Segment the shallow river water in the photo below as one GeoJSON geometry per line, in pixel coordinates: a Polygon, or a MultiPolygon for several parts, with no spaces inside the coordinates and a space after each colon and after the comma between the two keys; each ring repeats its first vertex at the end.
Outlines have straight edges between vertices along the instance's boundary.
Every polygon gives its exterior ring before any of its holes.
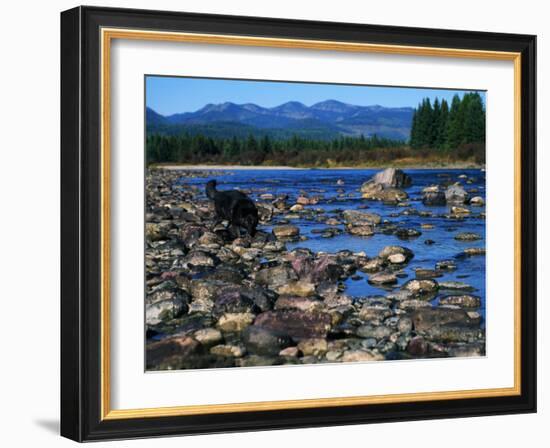
{"type": "MultiPolygon", "coordinates": [[[[407,189],[409,207],[419,211],[426,210],[433,214],[429,217],[401,214],[409,208],[362,199],[359,189],[362,183],[368,180],[379,170],[367,169],[334,170],[328,169],[287,170],[283,169],[244,170],[222,170],[215,176],[220,190],[233,189],[248,190],[252,199],[259,200],[261,194],[270,193],[275,195],[288,194],[288,204],[295,204],[295,199],[303,193],[312,196],[322,196],[318,203],[307,207],[323,209],[327,219],[339,210],[363,208],[401,226],[421,231],[422,235],[413,239],[402,240],[395,236],[378,233],[370,237],[354,236],[344,232],[331,238],[325,238],[317,231],[327,227],[324,223],[298,218],[288,222],[299,227],[301,235],[306,236],[308,240],[286,243],[289,250],[299,247],[309,248],[314,251],[333,253],[345,249],[355,252],[364,252],[370,257],[375,256],[384,246],[397,245],[406,247],[414,251],[414,259],[403,269],[408,277],[399,279],[398,287],[415,276],[414,268],[434,269],[437,261],[454,260],[457,266],[456,270],[446,273],[436,281],[459,281],[467,283],[477,289],[472,293],[482,298],[481,314],[485,315],[485,256],[465,257],[461,255],[466,247],[485,247],[485,220],[478,216],[485,211],[485,207],[471,207],[473,216],[459,221],[443,216],[449,213],[450,206],[424,206],[421,201],[421,190],[428,185],[459,181],[474,196],[480,196],[485,199],[485,172],[478,169],[410,169],[403,170],[412,177],[412,186],[407,189]],[[477,241],[458,241],[454,237],[461,232],[475,232],[483,237],[477,241]],[[433,229],[423,229],[420,224],[433,224],[433,229]],[[432,240],[434,244],[426,245],[425,240],[432,240]]],[[[388,290],[367,283],[367,275],[358,271],[359,279],[347,279],[345,293],[351,297],[385,294],[388,290]]],[[[191,179],[182,179],[185,183],[204,184],[206,179],[191,179]]],[[[271,231],[271,226],[259,225],[262,230],[271,231]]],[[[336,226],[344,231],[344,225],[336,226]]]]}

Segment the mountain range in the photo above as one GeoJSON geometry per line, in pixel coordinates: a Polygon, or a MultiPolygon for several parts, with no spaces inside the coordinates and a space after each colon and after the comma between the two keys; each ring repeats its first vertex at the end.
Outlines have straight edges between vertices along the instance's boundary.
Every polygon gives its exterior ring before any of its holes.
{"type": "Polygon", "coordinates": [[[186,132],[193,134],[200,133],[213,137],[245,137],[250,134],[258,136],[267,134],[276,138],[286,138],[294,134],[311,138],[330,139],[341,135],[350,136],[376,136],[402,140],[409,140],[414,108],[408,107],[385,107],[377,105],[365,106],[353,105],[334,100],[326,100],[308,107],[300,102],[292,101],[270,108],[262,107],[252,103],[240,104],[229,102],[218,104],[209,104],[194,112],[177,113],[172,115],[164,116],[150,108],[146,108],[146,124],[148,132],[175,135],[186,132]]]}

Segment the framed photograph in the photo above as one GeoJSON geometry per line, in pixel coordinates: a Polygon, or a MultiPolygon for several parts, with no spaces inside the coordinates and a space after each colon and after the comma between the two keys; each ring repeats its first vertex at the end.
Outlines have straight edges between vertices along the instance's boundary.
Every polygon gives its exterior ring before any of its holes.
{"type": "Polygon", "coordinates": [[[62,329],[61,434],[80,441],[536,412],[536,351],[535,36],[88,7],[80,7],[61,13],[62,329]]]}

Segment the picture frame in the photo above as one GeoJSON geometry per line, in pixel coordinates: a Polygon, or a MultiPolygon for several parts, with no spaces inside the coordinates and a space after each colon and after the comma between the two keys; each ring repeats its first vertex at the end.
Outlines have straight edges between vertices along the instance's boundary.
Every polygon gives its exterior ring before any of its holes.
{"type": "Polygon", "coordinates": [[[536,48],[536,36],[525,35],[354,24],[91,7],[78,7],[61,13],[61,400],[61,435],[77,441],[83,441],[322,426],[536,412],[536,48]],[[111,43],[118,39],[196,43],[202,45],[236,45],[243,49],[281,48],[289,50],[310,50],[352,54],[397,54],[411,57],[433,57],[512,62],[514,69],[514,154],[514,213],[514,276],[514,387],[470,390],[267,401],[122,409],[112,409],[110,325],[111,308],[110,293],[111,202],[110,198],[111,172],[111,43]]]}

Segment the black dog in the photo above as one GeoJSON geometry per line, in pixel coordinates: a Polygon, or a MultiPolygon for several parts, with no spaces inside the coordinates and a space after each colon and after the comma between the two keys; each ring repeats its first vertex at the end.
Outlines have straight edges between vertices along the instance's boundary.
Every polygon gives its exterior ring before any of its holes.
{"type": "Polygon", "coordinates": [[[210,180],[206,185],[206,194],[210,199],[214,201],[217,221],[228,220],[230,224],[230,231],[235,237],[239,237],[239,227],[245,228],[250,236],[254,236],[256,232],[256,228],[258,224],[258,211],[253,201],[249,199],[247,195],[237,190],[223,191],[216,190],[216,180],[210,180]]]}

